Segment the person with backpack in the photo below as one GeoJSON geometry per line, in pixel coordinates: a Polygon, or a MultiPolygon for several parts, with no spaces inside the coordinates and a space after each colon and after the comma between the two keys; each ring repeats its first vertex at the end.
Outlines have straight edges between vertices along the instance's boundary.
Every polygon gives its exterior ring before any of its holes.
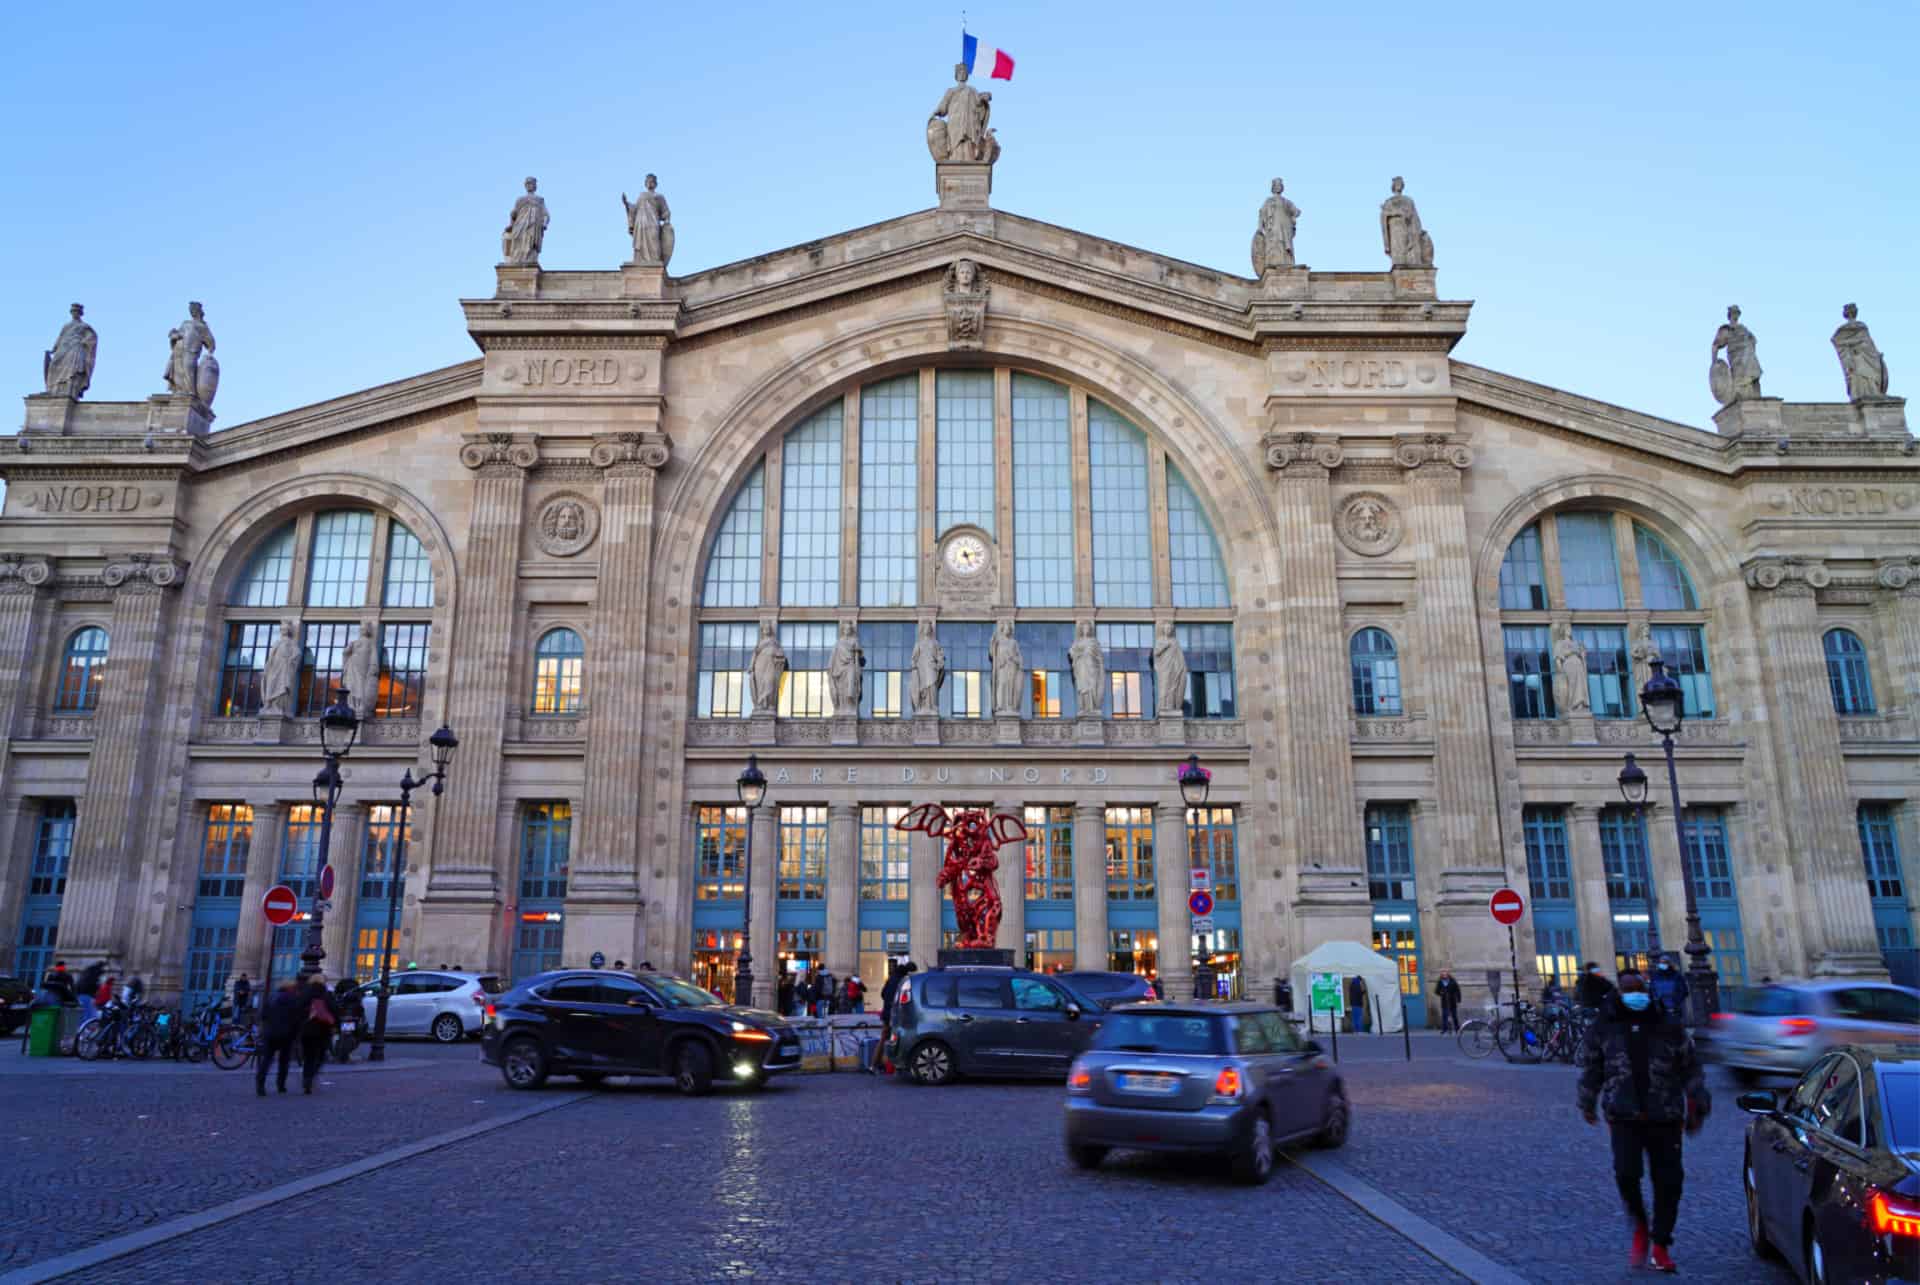
{"type": "Polygon", "coordinates": [[[1684,1024],[1689,993],[1689,987],[1684,975],[1676,966],[1671,954],[1661,954],[1647,988],[1659,1005],[1675,1020],[1684,1024]]]}
{"type": "Polygon", "coordinates": [[[242,971],[233,982],[232,988],[234,1013],[237,1020],[243,1017],[250,1006],[253,986],[246,972],[242,971]]]}
{"type": "Polygon", "coordinates": [[[320,975],[316,973],[309,981],[303,995],[305,1005],[299,1032],[302,1060],[303,1093],[311,1094],[339,1023],[340,1010],[337,1002],[320,975]]]}
{"type": "Polygon", "coordinates": [[[75,994],[82,1009],[82,1023],[91,1019],[97,1012],[93,998],[101,984],[105,967],[104,960],[96,960],[82,971],[75,994]]]}

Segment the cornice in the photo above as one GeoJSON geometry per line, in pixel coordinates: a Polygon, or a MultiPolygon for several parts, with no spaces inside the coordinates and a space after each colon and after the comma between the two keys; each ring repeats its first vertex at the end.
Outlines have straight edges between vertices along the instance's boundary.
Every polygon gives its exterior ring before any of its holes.
{"type": "Polygon", "coordinates": [[[474,399],[480,391],[482,362],[476,359],[238,426],[206,437],[206,471],[325,441],[334,441],[362,429],[389,426],[393,421],[428,413],[474,399]]]}

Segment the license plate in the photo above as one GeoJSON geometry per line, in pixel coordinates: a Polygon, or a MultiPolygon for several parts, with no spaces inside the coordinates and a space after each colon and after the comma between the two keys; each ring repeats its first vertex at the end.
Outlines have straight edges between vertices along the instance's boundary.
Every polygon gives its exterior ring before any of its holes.
{"type": "Polygon", "coordinates": [[[356,1030],[356,1024],[350,1020],[343,1023],[343,1031],[350,1032],[356,1030]]]}
{"type": "Polygon", "coordinates": [[[1178,1077],[1170,1074],[1138,1073],[1121,1073],[1118,1077],[1118,1086],[1122,1091],[1158,1095],[1170,1095],[1178,1090],[1178,1077]]]}

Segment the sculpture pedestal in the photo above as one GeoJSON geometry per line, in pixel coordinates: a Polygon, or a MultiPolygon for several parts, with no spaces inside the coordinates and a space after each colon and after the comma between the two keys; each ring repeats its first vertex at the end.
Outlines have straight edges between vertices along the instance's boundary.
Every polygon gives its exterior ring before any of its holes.
{"type": "Polygon", "coordinates": [[[1259,283],[1262,296],[1272,299],[1309,299],[1311,290],[1310,271],[1304,264],[1288,268],[1268,268],[1261,274],[1259,283]]]}
{"type": "Polygon", "coordinates": [[[983,966],[1014,967],[1014,951],[1008,948],[988,947],[942,947],[937,952],[938,965],[942,967],[963,966],[983,966]]]}
{"type": "Polygon", "coordinates": [[[1903,438],[1908,435],[1907,420],[1904,410],[1905,399],[1897,397],[1861,399],[1853,403],[1864,433],[1869,436],[1884,436],[1903,438]]]}
{"type": "Polygon", "coordinates": [[[496,268],[496,298],[522,298],[529,299],[537,297],[540,272],[538,265],[518,265],[498,264],[496,268]]]}
{"type": "Polygon", "coordinates": [[[995,744],[1002,746],[1018,746],[1022,742],[1020,719],[1016,716],[998,716],[995,720],[995,744]]]}
{"type": "Polygon", "coordinates": [[[775,715],[770,712],[756,712],[748,717],[748,744],[758,746],[770,746],[776,744],[776,724],[775,715]]]}
{"type": "Polygon", "coordinates": [[[623,297],[656,299],[663,298],[666,293],[667,275],[664,265],[638,265],[630,262],[622,265],[623,297]]]}
{"type": "Polygon", "coordinates": [[[32,394],[25,397],[25,418],[21,432],[28,433],[67,434],[71,423],[77,399],[62,395],[32,394]]]}
{"type": "Polygon", "coordinates": [[[1762,397],[1734,401],[1722,407],[1713,417],[1718,431],[1724,436],[1757,435],[1771,437],[1780,437],[1784,426],[1783,399],[1762,397]]]}
{"type": "Polygon", "coordinates": [[[256,744],[278,745],[282,742],[287,715],[276,711],[263,711],[258,722],[258,734],[255,739],[256,744]]]}
{"type": "Polygon", "coordinates": [[[1437,299],[1436,274],[1434,268],[1393,267],[1388,274],[1395,298],[1437,299]]]}
{"type": "Polygon", "coordinates": [[[1178,746],[1186,744],[1187,738],[1184,716],[1177,714],[1161,714],[1157,716],[1156,741],[1161,746],[1178,746]]]}
{"type": "Polygon", "coordinates": [[[1104,733],[1101,719],[1096,715],[1082,714],[1076,718],[1075,731],[1075,742],[1083,746],[1096,746],[1104,744],[1104,733]]]}
{"type": "Polygon", "coordinates": [[[937,715],[915,715],[912,720],[913,730],[913,744],[917,746],[932,746],[940,744],[939,720],[937,715]]]}
{"type": "Polygon", "coordinates": [[[838,746],[850,746],[858,744],[858,721],[855,715],[835,715],[829,719],[829,743],[838,746]]]}
{"type": "Polygon", "coordinates": [[[210,429],[213,414],[208,406],[195,396],[169,393],[150,396],[147,403],[147,430],[151,432],[185,433],[196,436],[204,436],[210,429]]]}
{"type": "Polygon", "coordinates": [[[936,162],[936,190],[939,208],[961,210],[988,210],[991,188],[992,164],[983,162],[936,162]]]}

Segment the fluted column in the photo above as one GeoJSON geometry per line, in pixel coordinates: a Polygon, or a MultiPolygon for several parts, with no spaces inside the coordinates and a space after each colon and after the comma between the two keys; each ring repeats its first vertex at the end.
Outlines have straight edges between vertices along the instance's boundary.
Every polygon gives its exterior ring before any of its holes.
{"type": "MultiPolygon", "coordinates": [[[[267,959],[270,928],[260,911],[265,892],[277,881],[281,844],[284,836],[287,805],[283,802],[269,800],[252,803],[253,816],[234,955],[233,973],[247,971],[258,991],[267,959]]],[[[203,805],[196,805],[196,819],[204,822],[203,805]]]]}
{"type": "Polygon", "coordinates": [[[34,655],[44,643],[48,598],[44,588],[51,576],[51,567],[47,560],[0,556],[0,754],[4,754],[7,740],[21,733],[21,718],[31,698],[34,655]]]}
{"type": "Polygon", "coordinates": [[[1773,738],[1787,806],[1783,818],[1791,838],[1789,849],[1803,894],[1803,922],[1812,974],[1819,976],[1884,975],[1862,863],[1853,797],[1848,785],[1827,674],[1815,594],[1831,577],[1822,563],[1768,558],[1748,565],[1745,578],[1756,599],[1756,631],[1767,642],[1761,660],[1774,710],[1766,725],[1773,738]]]}
{"type": "MultiPolygon", "coordinates": [[[[1653,916],[1657,916],[1659,946],[1664,953],[1681,954],[1686,941],[1685,905],[1686,899],[1685,873],[1669,802],[1663,797],[1655,804],[1651,797],[1652,789],[1661,788],[1656,784],[1650,788],[1650,804],[1644,814],[1649,886],[1654,898],[1653,916]]],[[[1647,766],[1664,771],[1664,760],[1657,760],[1647,766]]]]}
{"type": "Polygon", "coordinates": [[[109,676],[95,718],[95,735],[77,821],[67,888],[62,905],[59,939],[62,952],[81,958],[102,957],[123,962],[130,950],[139,874],[136,855],[145,852],[145,835],[157,792],[156,767],[165,761],[151,742],[157,680],[163,668],[164,638],[174,590],[185,573],[180,565],[164,558],[139,557],[108,565],[102,577],[114,594],[109,633],[109,676]]]}
{"type": "Polygon", "coordinates": [[[352,972],[360,878],[363,869],[369,812],[366,803],[341,801],[335,805],[330,843],[329,860],[335,871],[335,889],[323,928],[324,970],[330,983],[352,972]]]}
{"type": "Polygon", "coordinates": [[[923,969],[936,963],[942,939],[941,892],[935,885],[942,863],[942,839],[914,830],[909,836],[909,951],[912,959],[923,969]]]}
{"type": "Polygon", "coordinates": [[[1073,809],[1073,862],[1075,957],[1075,969],[1102,971],[1108,966],[1106,839],[1105,808],[1103,802],[1080,802],[1073,809]]]}
{"type": "Polygon", "coordinates": [[[1889,708],[1904,708],[1913,717],[1920,718],[1920,554],[1906,558],[1885,560],[1877,568],[1877,578],[1881,591],[1878,597],[1878,608],[1888,642],[1887,669],[1891,688],[1882,703],[1889,708]]]}
{"type": "Polygon", "coordinates": [[[777,807],[765,805],[751,810],[749,823],[752,831],[753,864],[750,876],[752,893],[751,930],[751,952],[753,959],[753,1002],[757,1007],[772,1008],[779,979],[779,962],[775,927],[778,865],[780,858],[777,807]]]}
{"type": "MultiPolygon", "coordinates": [[[[996,944],[1013,951],[1015,966],[1025,967],[1025,894],[1026,844],[1012,843],[999,847],[996,886],[1002,901],[1003,913],[996,944]]],[[[992,805],[992,813],[1024,818],[1024,803],[1018,799],[998,799],[992,805]]]]}
{"type": "Polygon", "coordinates": [[[1567,820],[1570,862],[1576,902],[1579,944],[1583,962],[1588,959],[1599,961],[1610,970],[1613,952],[1612,915],[1599,828],[1599,809],[1597,805],[1582,803],[1567,808],[1567,820]]]}
{"type": "Polygon", "coordinates": [[[859,808],[854,803],[835,803],[828,806],[825,958],[828,969],[837,977],[845,979],[858,971],[858,933],[857,890],[859,851],[859,808]]]}
{"type": "Polygon", "coordinates": [[[1190,850],[1184,803],[1163,800],[1155,805],[1155,879],[1159,950],[1157,958],[1164,996],[1170,1000],[1183,1000],[1192,996],[1193,972],[1192,927],[1187,901],[1190,888],[1190,850]]]}
{"type": "MultiPolygon", "coordinates": [[[[1333,435],[1271,433],[1264,439],[1267,466],[1275,472],[1275,512],[1281,573],[1272,589],[1280,639],[1279,658],[1288,675],[1287,692],[1299,865],[1362,869],[1365,852],[1360,813],[1353,807],[1354,781],[1351,752],[1351,687],[1341,614],[1330,486],[1330,471],[1341,463],[1343,451],[1333,435]]],[[[1321,943],[1303,942],[1303,952],[1321,943]]]]}

